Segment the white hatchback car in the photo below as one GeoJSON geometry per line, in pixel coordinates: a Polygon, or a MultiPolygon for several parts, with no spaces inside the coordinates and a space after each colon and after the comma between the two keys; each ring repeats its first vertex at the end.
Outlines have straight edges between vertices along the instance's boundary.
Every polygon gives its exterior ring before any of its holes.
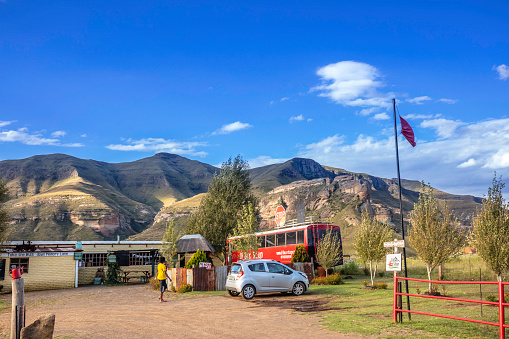
{"type": "Polygon", "coordinates": [[[295,295],[301,295],[309,289],[309,282],[306,274],[302,272],[294,270],[274,260],[261,260],[243,260],[233,264],[230,273],[227,278],[226,285],[226,289],[231,296],[238,296],[241,292],[244,299],[252,299],[258,293],[291,292],[295,295]]]}

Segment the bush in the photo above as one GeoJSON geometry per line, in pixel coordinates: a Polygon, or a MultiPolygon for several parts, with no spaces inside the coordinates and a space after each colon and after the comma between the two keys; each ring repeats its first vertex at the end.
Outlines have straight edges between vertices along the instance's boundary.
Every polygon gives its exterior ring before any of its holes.
{"type": "Polygon", "coordinates": [[[336,274],[332,274],[326,277],[318,277],[312,280],[312,284],[321,285],[335,285],[344,284],[343,279],[341,275],[337,273],[336,274]]]}
{"type": "Polygon", "coordinates": [[[388,286],[386,282],[375,282],[373,286],[373,288],[378,289],[387,289],[388,286]]]}
{"type": "Polygon", "coordinates": [[[192,290],[192,286],[189,284],[184,284],[182,285],[178,288],[177,293],[182,293],[191,292],[192,290]]]}
{"type": "Polygon", "coordinates": [[[207,262],[207,259],[205,253],[199,250],[191,257],[191,258],[186,265],[186,268],[191,269],[189,268],[198,267],[200,262],[207,262]]]}
{"type": "Polygon", "coordinates": [[[310,258],[305,247],[302,245],[298,245],[292,256],[291,263],[300,262],[309,262],[310,260],[310,258]]]}
{"type": "Polygon", "coordinates": [[[150,285],[152,289],[156,290],[160,290],[160,285],[159,280],[155,277],[149,279],[149,285],[150,285]]]}
{"type": "Polygon", "coordinates": [[[369,283],[367,280],[363,280],[365,281],[362,281],[363,286],[366,287],[370,284],[369,283]]]}
{"type": "Polygon", "coordinates": [[[358,274],[359,266],[356,261],[352,260],[343,265],[343,266],[340,271],[341,274],[346,275],[354,275],[358,274]]]}
{"type": "Polygon", "coordinates": [[[493,294],[491,294],[487,296],[486,299],[488,301],[493,302],[497,302],[497,299],[495,295],[493,294]]]}

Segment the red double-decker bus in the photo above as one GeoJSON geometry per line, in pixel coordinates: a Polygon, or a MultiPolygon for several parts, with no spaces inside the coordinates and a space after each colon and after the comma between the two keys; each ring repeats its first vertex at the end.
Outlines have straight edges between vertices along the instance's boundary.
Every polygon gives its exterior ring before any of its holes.
{"type": "MultiPolygon", "coordinates": [[[[338,233],[339,242],[337,246],[342,247],[340,229],[340,227],[326,223],[314,222],[309,218],[306,223],[298,224],[292,220],[286,223],[285,227],[273,229],[267,231],[255,233],[258,240],[258,244],[257,259],[272,259],[285,264],[291,262],[292,256],[297,246],[301,245],[305,247],[309,255],[316,265],[316,256],[315,252],[318,244],[328,230],[338,233]]],[[[254,258],[244,258],[242,252],[236,251],[233,245],[233,240],[239,237],[232,237],[227,240],[228,246],[228,252],[227,265],[229,265],[243,259],[256,259],[254,258]]],[[[336,265],[343,265],[343,260],[342,256],[336,265]]]]}

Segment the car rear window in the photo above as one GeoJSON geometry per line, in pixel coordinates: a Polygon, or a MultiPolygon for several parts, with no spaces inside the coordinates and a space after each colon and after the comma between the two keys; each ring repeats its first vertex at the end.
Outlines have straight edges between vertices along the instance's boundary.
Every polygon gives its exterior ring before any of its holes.
{"type": "Polygon", "coordinates": [[[256,272],[265,272],[265,267],[263,263],[259,263],[255,264],[252,264],[248,266],[251,271],[256,272]]]}
{"type": "Polygon", "coordinates": [[[239,264],[235,264],[232,266],[231,273],[233,274],[237,274],[242,271],[242,266],[239,264]]]}

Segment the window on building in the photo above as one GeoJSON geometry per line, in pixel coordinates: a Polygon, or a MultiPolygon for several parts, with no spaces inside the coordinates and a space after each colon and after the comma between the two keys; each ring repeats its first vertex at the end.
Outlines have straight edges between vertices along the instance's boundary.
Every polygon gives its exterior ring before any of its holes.
{"type": "Polygon", "coordinates": [[[130,266],[139,265],[151,265],[152,263],[152,259],[149,251],[144,251],[146,252],[130,252],[129,255],[129,264],[130,266]]]}
{"type": "Polygon", "coordinates": [[[5,271],[6,259],[0,259],[0,280],[5,280],[5,271]]]}
{"type": "Polygon", "coordinates": [[[278,233],[280,234],[276,234],[276,246],[285,246],[285,233],[278,233]]]}
{"type": "Polygon", "coordinates": [[[299,230],[301,231],[297,231],[297,244],[304,244],[304,230],[299,230]]]}
{"type": "Polygon", "coordinates": [[[10,261],[10,269],[20,268],[23,267],[23,273],[28,273],[29,265],[29,258],[11,258],[10,261]]]}
{"type": "Polygon", "coordinates": [[[271,235],[266,235],[266,247],[271,247],[275,246],[275,235],[273,234],[269,234],[271,235]]]}
{"type": "Polygon", "coordinates": [[[292,245],[296,244],[296,232],[288,232],[286,235],[286,244],[288,245],[292,245]]]}
{"type": "Polygon", "coordinates": [[[107,253],[84,253],[82,262],[83,262],[85,267],[96,267],[105,266],[107,258],[107,253]]]}

